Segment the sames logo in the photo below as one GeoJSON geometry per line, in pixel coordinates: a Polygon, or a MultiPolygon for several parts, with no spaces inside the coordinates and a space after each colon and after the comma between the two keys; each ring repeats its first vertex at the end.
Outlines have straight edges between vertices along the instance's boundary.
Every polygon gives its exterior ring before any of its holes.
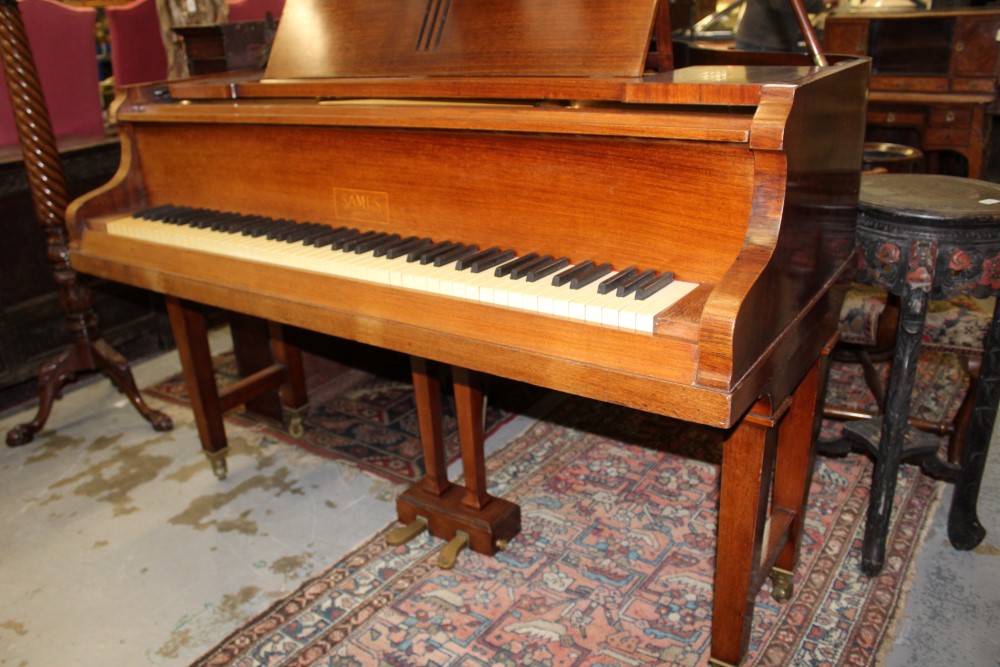
{"type": "Polygon", "coordinates": [[[334,193],[336,213],[336,218],[367,222],[388,222],[389,212],[388,195],[384,192],[351,189],[335,188],[334,193]]]}

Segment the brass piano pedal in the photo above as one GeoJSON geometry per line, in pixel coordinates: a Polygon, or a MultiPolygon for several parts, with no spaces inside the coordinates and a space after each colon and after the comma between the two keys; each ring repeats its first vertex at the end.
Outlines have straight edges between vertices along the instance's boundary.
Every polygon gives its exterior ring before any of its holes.
{"type": "Polygon", "coordinates": [[[450,540],[444,548],[439,556],[438,563],[438,567],[442,569],[453,569],[456,563],[459,552],[469,545],[470,538],[468,534],[462,531],[457,531],[456,536],[450,540]]]}
{"type": "Polygon", "coordinates": [[[392,546],[398,546],[407,543],[418,536],[428,528],[428,522],[424,517],[418,516],[415,520],[404,526],[401,526],[391,531],[386,537],[386,542],[392,546]]]}

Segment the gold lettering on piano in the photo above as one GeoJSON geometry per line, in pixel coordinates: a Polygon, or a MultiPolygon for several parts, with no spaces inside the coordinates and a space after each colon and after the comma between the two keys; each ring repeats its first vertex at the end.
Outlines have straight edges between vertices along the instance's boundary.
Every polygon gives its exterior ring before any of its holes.
{"type": "Polygon", "coordinates": [[[364,222],[389,222],[389,209],[388,194],[383,192],[338,188],[334,188],[336,215],[337,219],[346,219],[364,222]]]}

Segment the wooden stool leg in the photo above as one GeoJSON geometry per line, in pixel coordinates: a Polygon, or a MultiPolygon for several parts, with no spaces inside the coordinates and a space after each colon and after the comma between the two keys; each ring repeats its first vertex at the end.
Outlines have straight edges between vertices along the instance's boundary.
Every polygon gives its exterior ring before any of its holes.
{"type": "Polygon", "coordinates": [[[916,367],[920,349],[921,335],[928,307],[928,292],[918,288],[908,289],[903,296],[891,375],[877,456],[874,463],[873,478],[862,550],[862,571],[869,576],[877,575],[883,566],[887,536],[898,472],[902,457],[905,434],[909,424],[909,405],[916,374],[916,367]]]}
{"type": "Polygon", "coordinates": [[[210,462],[214,473],[220,479],[224,479],[227,473],[226,461],[227,441],[223,421],[223,411],[215,379],[207,332],[206,318],[199,306],[168,295],[165,300],[168,314],[181,362],[183,373],[203,450],[210,462]]]}
{"type": "Polygon", "coordinates": [[[990,329],[986,340],[978,387],[976,393],[971,421],[961,455],[961,462],[948,519],[948,535],[953,546],[958,549],[967,550],[974,549],[984,539],[986,532],[978,518],[977,511],[978,496],[1000,400],[1000,306],[994,310],[990,329]]]}

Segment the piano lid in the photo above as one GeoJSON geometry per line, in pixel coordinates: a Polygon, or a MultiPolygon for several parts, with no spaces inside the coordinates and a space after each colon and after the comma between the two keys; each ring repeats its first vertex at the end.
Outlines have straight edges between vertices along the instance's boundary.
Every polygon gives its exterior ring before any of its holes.
{"type": "Polygon", "coordinates": [[[265,73],[265,79],[437,76],[519,76],[636,77],[642,74],[654,22],[656,0],[289,0],[283,11],[265,73]]]}

